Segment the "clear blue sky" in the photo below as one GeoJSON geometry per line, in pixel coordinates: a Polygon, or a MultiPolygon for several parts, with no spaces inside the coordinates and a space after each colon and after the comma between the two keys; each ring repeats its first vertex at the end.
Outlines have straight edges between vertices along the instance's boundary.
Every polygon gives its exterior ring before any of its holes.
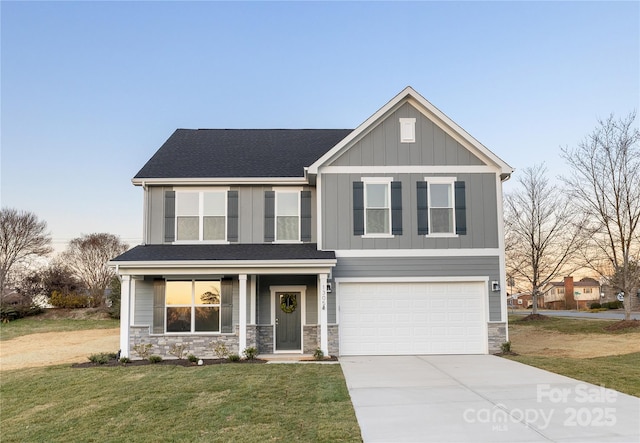
{"type": "Polygon", "coordinates": [[[1,2],[1,206],[29,210],[47,222],[57,248],[83,233],[111,232],[133,245],[140,242],[142,227],[142,191],[129,181],[176,128],[355,128],[408,84],[517,170],[545,160],[552,175],[563,171],[559,147],[575,145],[593,130],[599,117],[625,114],[640,107],[640,2],[297,2],[1,2]]]}

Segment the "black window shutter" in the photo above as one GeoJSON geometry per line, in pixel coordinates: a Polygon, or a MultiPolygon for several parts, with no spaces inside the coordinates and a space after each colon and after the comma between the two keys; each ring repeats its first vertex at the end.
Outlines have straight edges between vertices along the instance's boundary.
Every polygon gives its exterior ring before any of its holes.
{"type": "Polygon", "coordinates": [[[455,181],[455,208],[456,230],[456,234],[461,235],[467,235],[466,210],[465,181],[455,181]]]}
{"type": "Polygon", "coordinates": [[[233,327],[233,320],[232,316],[233,312],[233,281],[230,279],[221,279],[221,333],[230,333],[234,332],[233,327]]]}
{"type": "Polygon", "coordinates": [[[426,235],[429,233],[428,226],[429,226],[428,219],[428,196],[427,189],[428,183],[424,181],[417,181],[417,219],[418,235],[426,235]]]}
{"type": "Polygon", "coordinates": [[[227,192],[227,241],[232,242],[238,242],[238,190],[232,190],[227,192]]]}
{"type": "Polygon", "coordinates": [[[165,298],[165,280],[154,280],[153,285],[153,318],[152,333],[156,334],[160,334],[164,333],[165,298]]]}
{"type": "Polygon", "coordinates": [[[364,235],[364,193],[363,182],[355,181],[353,184],[353,223],[354,235],[364,235]]]}
{"type": "Polygon", "coordinates": [[[391,184],[391,193],[392,227],[392,235],[402,235],[402,186],[401,188],[402,183],[398,181],[392,181],[391,184]]]}
{"type": "Polygon", "coordinates": [[[264,213],[265,217],[264,222],[264,242],[273,242],[275,239],[275,191],[265,191],[264,213]]]}
{"type": "Polygon", "coordinates": [[[164,242],[171,242],[175,241],[175,191],[165,191],[165,198],[164,211],[165,215],[164,232],[164,242]]]}
{"type": "Polygon", "coordinates": [[[311,242],[311,191],[302,191],[300,196],[301,200],[301,217],[300,221],[301,225],[301,242],[311,242]]]}

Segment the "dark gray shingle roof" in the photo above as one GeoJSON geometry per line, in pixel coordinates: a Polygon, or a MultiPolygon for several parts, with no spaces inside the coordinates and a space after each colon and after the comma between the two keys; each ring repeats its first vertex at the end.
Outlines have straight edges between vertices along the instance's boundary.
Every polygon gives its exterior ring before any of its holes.
{"type": "Polygon", "coordinates": [[[214,260],[226,261],[231,260],[326,260],[335,259],[335,253],[331,251],[318,251],[316,243],[306,243],[302,244],[262,244],[192,245],[143,245],[137,246],[113,259],[114,262],[145,261],[183,261],[214,260]]]}
{"type": "Polygon", "coordinates": [[[136,175],[136,179],[153,178],[191,178],[266,177],[304,177],[304,167],[309,166],[349,134],[353,130],[347,129],[201,129],[197,130],[177,129],[136,175]]]}

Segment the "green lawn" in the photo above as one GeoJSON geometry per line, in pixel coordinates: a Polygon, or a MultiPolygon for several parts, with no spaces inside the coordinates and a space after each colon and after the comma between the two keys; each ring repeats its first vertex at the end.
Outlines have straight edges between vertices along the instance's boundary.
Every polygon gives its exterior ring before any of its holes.
{"type": "Polygon", "coordinates": [[[54,332],[70,331],[94,329],[110,329],[119,327],[119,320],[109,319],[92,320],[86,319],[41,319],[36,316],[34,317],[28,317],[12,321],[8,323],[0,323],[0,341],[9,340],[21,336],[35,333],[54,332]]]}
{"type": "Polygon", "coordinates": [[[569,334],[586,334],[590,333],[601,334],[620,334],[640,332],[640,329],[634,328],[628,328],[615,331],[609,331],[605,330],[606,327],[618,322],[618,320],[582,319],[559,317],[554,317],[548,316],[546,320],[540,321],[523,321],[521,316],[513,315],[509,316],[509,325],[516,325],[520,327],[527,327],[569,334]]]}
{"type": "Polygon", "coordinates": [[[303,441],[361,441],[360,432],[341,370],[340,365],[292,364],[273,365],[257,364],[227,364],[201,367],[188,367],[153,365],[132,367],[75,369],[65,366],[3,372],[0,384],[2,443],[19,442],[120,441],[137,442],[160,441],[208,442],[303,441]]]}

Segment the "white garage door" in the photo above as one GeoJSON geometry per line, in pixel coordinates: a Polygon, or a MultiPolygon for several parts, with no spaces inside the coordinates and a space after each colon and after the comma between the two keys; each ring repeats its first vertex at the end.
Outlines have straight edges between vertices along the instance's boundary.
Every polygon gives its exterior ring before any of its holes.
{"type": "Polygon", "coordinates": [[[471,282],[429,283],[422,282],[402,283],[349,283],[339,283],[340,321],[339,325],[340,355],[408,355],[431,354],[487,354],[487,329],[485,315],[485,282],[471,282]]]}

